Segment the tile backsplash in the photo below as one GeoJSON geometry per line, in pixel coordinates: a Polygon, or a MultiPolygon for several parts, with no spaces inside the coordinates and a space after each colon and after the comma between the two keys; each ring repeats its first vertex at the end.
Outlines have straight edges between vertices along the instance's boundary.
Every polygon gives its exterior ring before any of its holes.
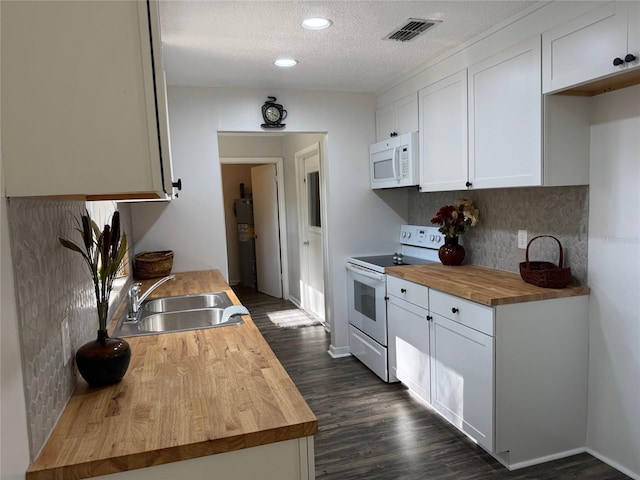
{"type": "MultiPolygon", "coordinates": [[[[470,198],[481,213],[478,225],[464,234],[463,241],[467,254],[465,263],[479,265],[506,271],[519,272],[519,263],[525,260],[525,250],[517,248],[517,230],[527,230],[529,241],[536,235],[551,234],[563,244],[565,266],[569,266],[575,282],[586,286],[587,275],[588,199],[588,186],[573,186],[569,187],[541,187],[422,193],[412,190],[409,195],[409,224],[430,225],[430,220],[441,206],[451,204],[458,198],[470,198]]],[[[553,240],[544,238],[532,242],[529,254],[530,260],[542,260],[558,263],[558,245],[553,240]]]]}
{"type": "Polygon", "coordinates": [[[75,219],[85,211],[85,202],[49,200],[33,198],[10,198],[9,202],[8,215],[11,237],[12,258],[14,265],[16,291],[31,455],[35,458],[55,425],[74,389],[78,378],[74,361],[70,358],[68,364],[64,365],[61,336],[61,323],[65,317],[69,319],[71,342],[71,356],[83,344],[95,338],[98,326],[95,308],[95,300],[90,278],[86,266],[78,255],[62,247],[57,240],[61,236],[74,238],[75,219]]]}

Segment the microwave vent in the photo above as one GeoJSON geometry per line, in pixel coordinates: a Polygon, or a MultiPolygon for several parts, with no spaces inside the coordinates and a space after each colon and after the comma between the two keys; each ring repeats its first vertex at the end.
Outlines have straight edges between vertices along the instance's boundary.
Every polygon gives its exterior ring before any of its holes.
{"type": "Polygon", "coordinates": [[[424,19],[410,18],[399,27],[383,38],[386,40],[393,40],[403,42],[411,41],[428,30],[442,22],[437,20],[430,20],[424,19]]]}

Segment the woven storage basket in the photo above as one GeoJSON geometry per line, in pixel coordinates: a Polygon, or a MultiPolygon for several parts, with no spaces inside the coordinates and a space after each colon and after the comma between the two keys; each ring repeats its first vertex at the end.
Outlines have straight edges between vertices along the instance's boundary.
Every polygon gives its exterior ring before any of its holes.
{"type": "Polygon", "coordinates": [[[172,269],[174,254],[170,249],[166,251],[147,252],[136,254],[134,258],[134,276],[138,279],[148,279],[166,276],[170,274],[172,269]]]}
{"type": "Polygon", "coordinates": [[[526,261],[520,263],[520,273],[523,280],[528,283],[545,288],[562,288],[566,286],[571,279],[571,272],[569,267],[563,267],[563,249],[559,240],[551,235],[541,235],[532,238],[527,244],[526,255],[526,261]],[[537,239],[544,237],[552,238],[557,242],[559,249],[559,261],[557,267],[554,263],[539,261],[529,261],[529,248],[532,242],[537,239]]]}

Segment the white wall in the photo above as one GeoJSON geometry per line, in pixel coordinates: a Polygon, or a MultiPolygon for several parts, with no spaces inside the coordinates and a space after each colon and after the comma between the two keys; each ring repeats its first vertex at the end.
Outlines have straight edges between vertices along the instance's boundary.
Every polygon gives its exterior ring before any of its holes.
{"type": "Polygon", "coordinates": [[[9,239],[9,229],[7,211],[7,200],[5,196],[4,179],[1,154],[0,157],[0,322],[0,479],[5,480],[23,479],[29,463],[29,449],[25,398],[23,386],[23,376],[18,328],[18,319],[14,286],[12,260],[9,239]]]}
{"type": "Polygon", "coordinates": [[[590,305],[590,352],[589,371],[588,448],[597,456],[628,474],[640,479],[640,310],[637,303],[640,298],[640,197],[638,183],[640,176],[640,85],[598,96],[593,99],[593,120],[591,130],[591,144],[588,283],[591,288],[590,305]]]}
{"type": "Polygon", "coordinates": [[[339,353],[348,351],[347,321],[347,293],[345,259],[349,254],[391,251],[397,246],[399,227],[407,218],[406,196],[399,193],[374,193],[369,189],[368,145],[375,140],[375,96],[367,94],[335,93],[297,90],[261,90],[170,87],[168,93],[174,175],[183,179],[183,188],[180,198],[168,204],[138,204],[133,207],[136,251],[171,248],[175,253],[174,271],[218,268],[228,279],[217,132],[261,132],[261,106],[269,95],[276,96],[288,111],[286,132],[306,132],[327,133],[327,162],[325,171],[327,188],[328,220],[325,231],[328,242],[327,272],[329,287],[327,293],[327,318],[332,328],[332,350],[339,353]]]}

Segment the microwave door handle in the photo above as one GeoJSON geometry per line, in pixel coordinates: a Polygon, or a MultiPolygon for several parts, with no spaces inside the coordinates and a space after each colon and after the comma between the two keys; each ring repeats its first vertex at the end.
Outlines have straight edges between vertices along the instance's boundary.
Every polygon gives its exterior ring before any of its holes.
{"type": "Polygon", "coordinates": [[[373,272],[353,264],[347,263],[346,266],[347,270],[349,270],[355,273],[375,280],[382,281],[385,279],[384,274],[373,272]]]}
{"type": "Polygon", "coordinates": [[[393,149],[392,166],[393,176],[395,180],[399,180],[398,171],[398,165],[397,147],[394,147],[393,149]]]}

